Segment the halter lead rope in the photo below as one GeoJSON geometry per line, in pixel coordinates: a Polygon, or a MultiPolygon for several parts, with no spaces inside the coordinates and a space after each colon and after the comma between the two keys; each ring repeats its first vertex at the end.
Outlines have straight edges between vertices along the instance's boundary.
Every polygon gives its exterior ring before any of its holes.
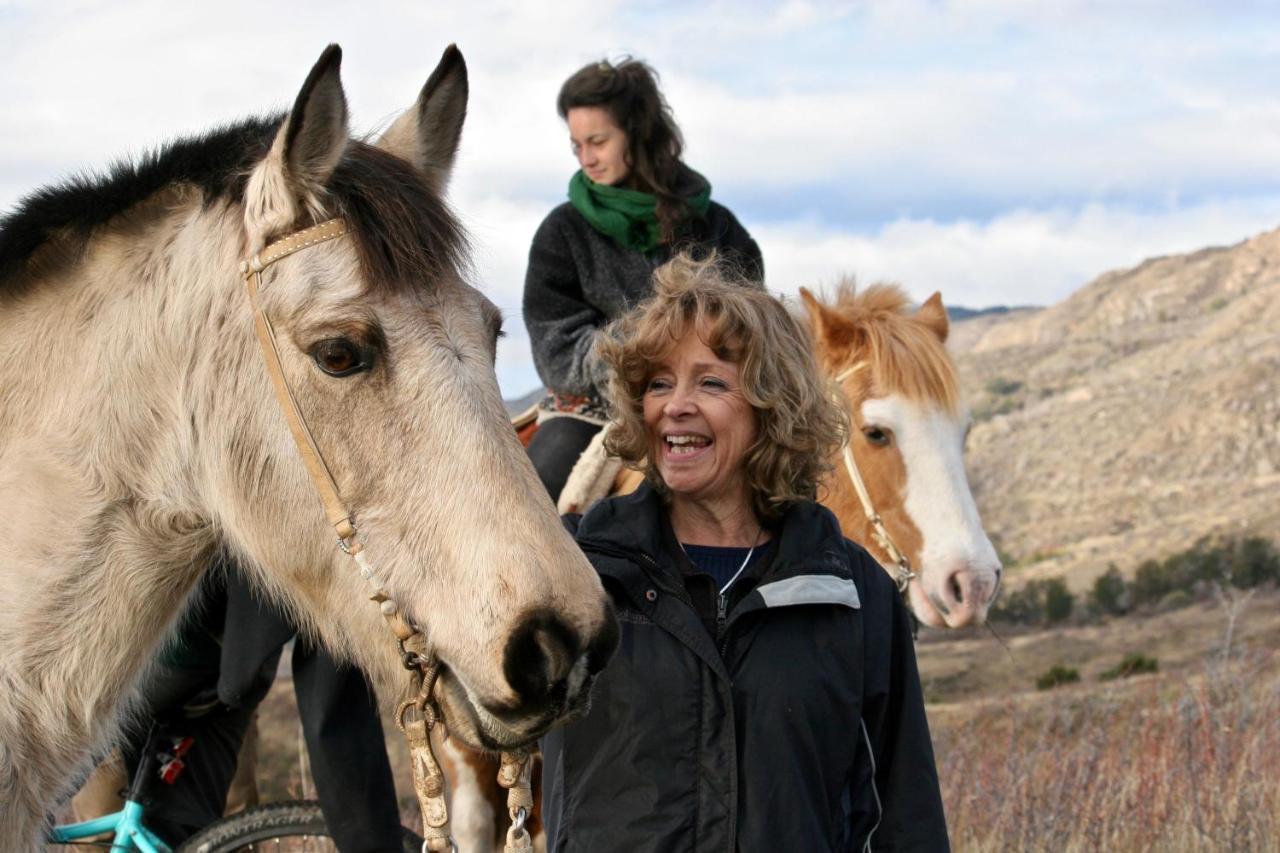
{"type": "MultiPolygon", "coordinates": [[[[348,233],[344,221],[336,218],[293,233],[268,245],[264,250],[241,263],[260,347],[278,402],[343,552],[352,557],[360,573],[374,591],[370,594],[397,640],[403,664],[410,671],[416,696],[397,707],[396,722],[409,744],[415,788],[424,820],[423,851],[458,851],[449,831],[443,772],[431,746],[430,731],[442,718],[432,694],[440,669],[439,661],[427,645],[424,635],[404,618],[364,554],[351,515],[284,375],[272,324],[261,305],[262,274],[271,264],[306,248],[334,239],[348,233]]],[[[504,753],[498,782],[509,789],[508,803],[512,821],[507,837],[507,853],[530,853],[533,843],[523,825],[532,808],[529,752],[504,753]]]]}
{"type": "MultiPolygon", "coordinates": [[[[842,445],[842,454],[846,471],[858,497],[865,515],[872,527],[872,535],[875,540],[886,553],[896,566],[895,583],[900,594],[906,595],[910,582],[917,577],[904,553],[894,543],[880,515],[875,509],[852,452],[851,436],[842,445]]],[[[834,382],[838,386],[867,366],[867,362],[861,361],[850,366],[834,377],[834,382]]]]}

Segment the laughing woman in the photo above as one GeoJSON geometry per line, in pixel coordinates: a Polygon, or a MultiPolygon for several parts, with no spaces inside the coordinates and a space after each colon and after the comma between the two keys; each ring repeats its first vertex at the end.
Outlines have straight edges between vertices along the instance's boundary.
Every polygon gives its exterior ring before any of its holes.
{"type": "Polygon", "coordinates": [[[806,331],[778,301],[761,291],[726,282],[713,266],[679,258],[655,274],[655,295],[603,335],[598,351],[611,376],[614,430],[605,444],[645,472],[647,483],[631,496],[607,499],[568,523],[611,594],[622,629],[619,651],[596,685],[589,715],[549,734],[544,741],[544,814],[550,851],[744,851],[947,850],[947,836],[907,613],[888,576],[862,549],[844,538],[833,515],[813,501],[824,461],[849,427],[813,361],[806,331]]]}
{"type": "Polygon", "coordinates": [[[764,277],[760,248],[728,209],[711,200],[711,184],[682,161],[683,137],[658,87],[654,71],[643,62],[628,59],[616,64],[601,62],[585,65],[564,83],[557,101],[558,114],[566,121],[572,149],[580,167],[569,182],[569,201],[555,208],[539,227],[531,245],[522,308],[531,340],[535,365],[549,393],[540,408],[540,427],[529,448],[530,457],[553,499],[557,500],[576,459],[606,421],[602,403],[603,371],[591,353],[601,328],[651,293],[651,273],[681,250],[702,257],[714,252],[758,286],[764,277]]]}

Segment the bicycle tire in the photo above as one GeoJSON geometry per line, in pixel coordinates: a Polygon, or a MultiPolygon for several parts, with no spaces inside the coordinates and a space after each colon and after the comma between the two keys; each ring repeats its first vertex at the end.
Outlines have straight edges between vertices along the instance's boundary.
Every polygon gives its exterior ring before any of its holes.
{"type": "MultiPolygon", "coordinates": [[[[178,847],[178,853],[234,853],[259,850],[286,851],[333,851],[337,849],[332,842],[319,804],[314,801],[296,800],[278,802],[252,808],[210,824],[178,847]]],[[[422,838],[402,826],[402,846],[405,853],[416,853],[421,849],[422,838]]]]}

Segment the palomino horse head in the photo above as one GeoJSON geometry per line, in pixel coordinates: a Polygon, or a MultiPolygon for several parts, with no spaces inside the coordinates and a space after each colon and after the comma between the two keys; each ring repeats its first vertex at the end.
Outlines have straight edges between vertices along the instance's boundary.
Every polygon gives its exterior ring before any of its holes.
{"type": "Polygon", "coordinates": [[[336,46],[324,51],[284,119],[250,120],[172,145],[140,162],[34,194],[0,223],[0,516],[7,520],[0,556],[0,835],[3,849],[22,847],[77,763],[111,736],[120,706],[218,545],[225,546],[308,629],[370,671],[388,700],[408,683],[394,642],[364,580],[339,550],[267,376],[239,263],[283,236],[333,218],[347,233],[281,259],[261,273],[261,305],[273,325],[282,371],[355,524],[379,583],[423,633],[445,668],[435,688],[452,734],[492,749],[528,743],[556,721],[581,709],[617,638],[600,580],[563,528],[505,415],[493,367],[501,315],[466,279],[465,237],[442,197],[461,132],[469,88],[462,54],[450,47],[409,110],[373,145],[351,138],[336,46]]]}
{"type": "MultiPolygon", "coordinates": [[[[881,518],[890,542],[900,550],[918,576],[908,584],[910,606],[923,623],[936,627],[981,624],[998,588],[1001,568],[994,548],[984,531],[967,480],[963,462],[963,443],[969,420],[959,401],[955,370],[944,346],[950,325],[939,294],[935,294],[914,314],[907,312],[908,298],[897,286],[875,285],[860,293],[842,284],[833,304],[824,304],[803,288],[800,293],[808,312],[819,363],[838,382],[851,407],[852,431],[849,445],[872,505],[881,518]]],[[[836,513],[847,533],[862,544],[893,573],[898,569],[863,507],[842,458],[837,458],[822,501],[836,513]]]]}
{"type": "MultiPolygon", "coordinates": [[[[251,253],[280,233],[332,216],[344,221],[353,239],[339,239],[299,252],[263,283],[264,304],[284,345],[284,367],[387,590],[422,630],[447,668],[437,688],[452,733],[490,748],[526,742],[586,700],[591,678],[606,663],[615,635],[599,581],[560,524],[506,418],[492,366],[501,319],[493,305],[463,279],[461,234],[440,198],[456,151],[467,101],[467,76],[460,52],[450,47],[412,108],[395,121],[374,147],[350,140],[336,48],[329,48],[314,68],[265,156],[247,179],[243,218],[251,253]]],[[[338,555],[281,578],[280,567],[293,563],[262,537],[313,536],[315,502],[292,494],[299,470],[273,411],[263,419],[261,440],[279,470],[280,508],[291,502],[288,518],[271,518],[267,526],[242,517],[226,528],[271,585],[314,600],[321,589],[328,602],[316,616],[330,618],[337,631],[312,621],[369,666],[388,659],[389,639],[374,606],[359,600],[360,580],[338,555]]],[[[236,515],[261,496],[241,492],[236,515]]]]}

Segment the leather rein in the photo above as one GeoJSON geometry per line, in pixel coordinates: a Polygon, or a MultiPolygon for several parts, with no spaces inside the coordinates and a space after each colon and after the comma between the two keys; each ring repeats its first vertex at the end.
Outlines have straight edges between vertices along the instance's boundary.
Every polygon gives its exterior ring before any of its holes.
{"type": "MultiPolygon", "coordinates": [[[[347,234],[345,221],[335,218],[277,239],[241,264],[260,348],[278,402],[342,551],[351,557],[371,589],[370,600],[376,603],[397,641],[403,665],[411,674],[414,697],[400,704],[394,718],[409,744],[415,788],[425,824],[422,851],[458,851],[449,831],[443,772],[431,746],[430,730],[444,719],[432,694],[441,666],[422,632],[408,620],[386,590],[366,556],[352,517],[284,375],[273,327],[260,302],[264,271],[276,262],[305,249],[347,234]]],[[[530,751],[522,750],[502,754],[498,782],[508,790],[508,804],[512,825],[507,834],[506,853],[532,852],[532,841],[524,825],[532,809],[530,751]]]]}
{"type": "MultiPolygon", "coordinates": [[[[872,528],[872,535],[876,542],[886,553],[895,565],[894,580],[899,593],[905,597],[910,583],[918,575],[912,570],[909,560],[893,541],[880,515],[875,509],[854,457],[851,446],[852,433],[842,446],[842,452],[845,469],[857,495],[864,513],[872,528]]],[[[838,387],[861,370],[867,367],[867,361],[860,361],[850,366],[835,376],[833,381],[838,387]]]]}

